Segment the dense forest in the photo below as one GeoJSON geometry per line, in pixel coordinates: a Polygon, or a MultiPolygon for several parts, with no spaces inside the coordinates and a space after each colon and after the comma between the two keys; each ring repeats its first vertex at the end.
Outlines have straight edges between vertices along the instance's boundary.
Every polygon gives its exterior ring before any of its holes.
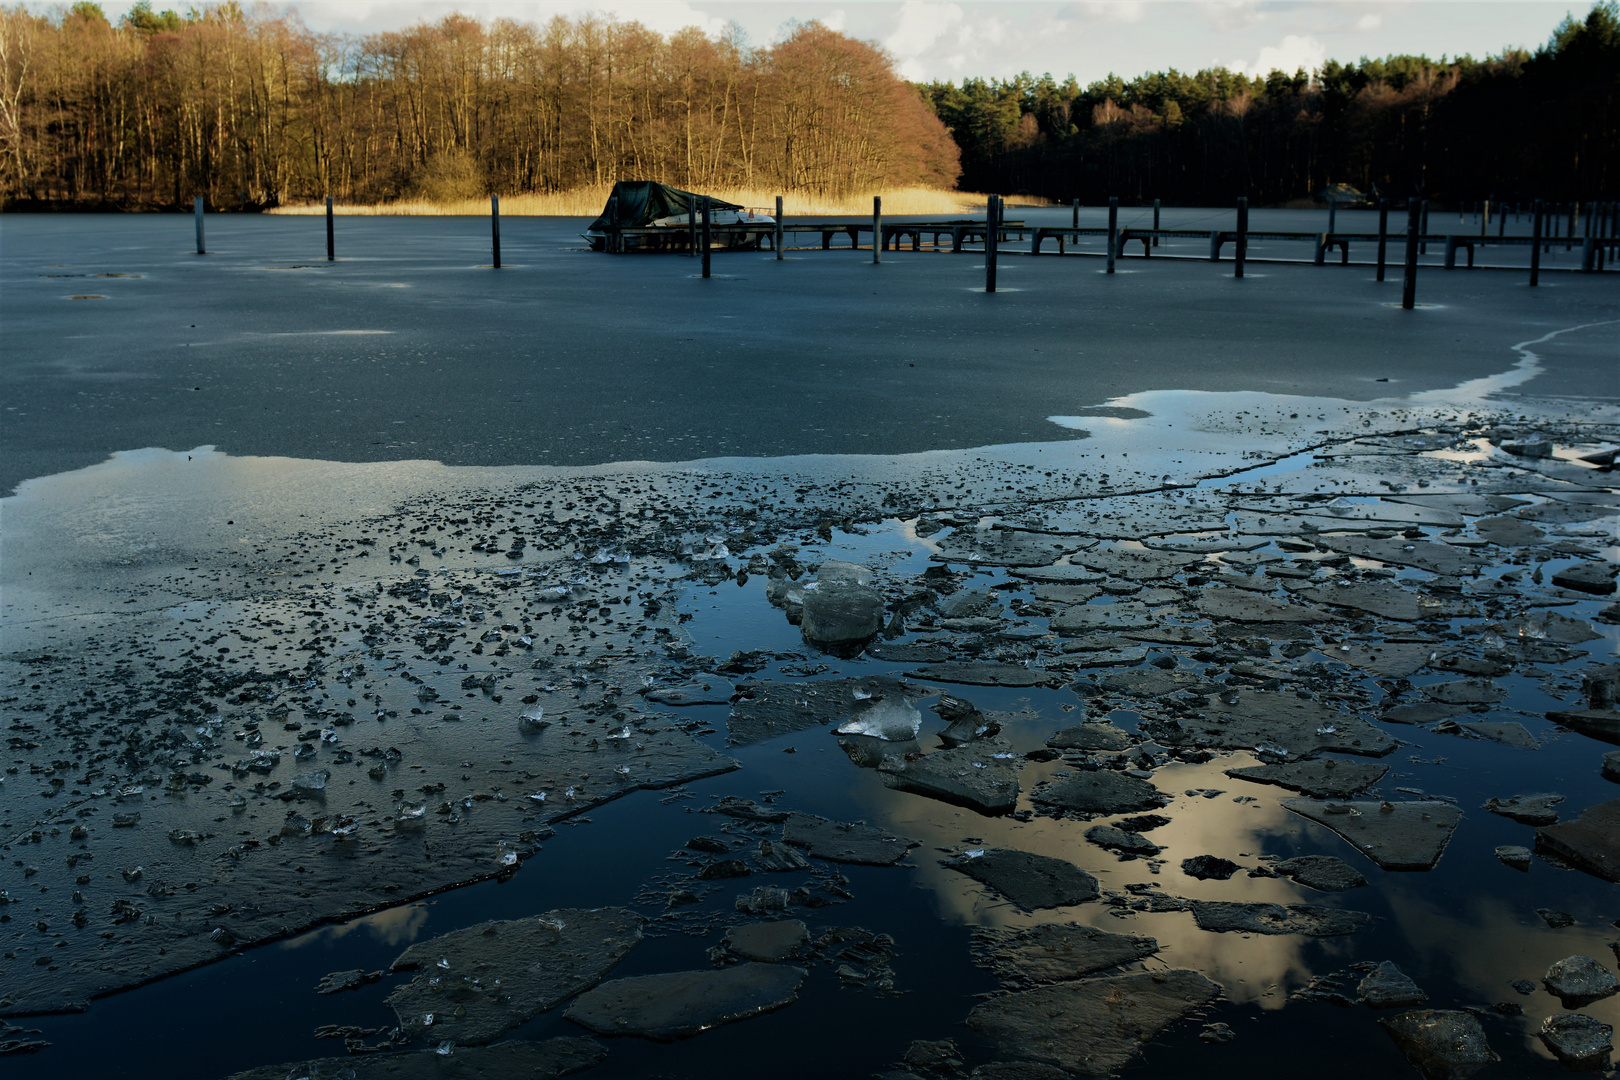
{"type": "Polygon", "coordinates": [[[1620,185],[1620,5],[1604,0],[1583,20],[1567,19],[1537,51],[1510,50],[1482,60],[1398,56],[1253,78],[1221,69],[1108,79],[1085,86],[1047,76],[913,85],[902,81],[882,49],[808,22],[768,47],[750,47],[740,34],[711,39],[694,28],[665,37],[635,23],[592,17],[533,23],[455,17],[364,38],[311,32],[294,16],[222,2],[178,15],[141,2],[116,26],[90,1],[44,14],[0,6],[0,196],[8,207],[88,206],[124,208],[182,206],[201,193],[212,207],[260,208],[332,195],[345,202],[562,191],[624,178],[653,178],[690,188],[737,187],[843,196],[912,185],[1099,200],[1111,195],[1186,204],[1224,203],[1239,195],[1280,205],[1341,182],[1401,199],[1414,191],[1446,201],[1614,198],[1620,185]]]}
{"type": "Polygon", "coordinates": [[[461,16],[363,38],[312,33],[293,16],[248,12],[236,3],[210,5],[183,17],[139,4],[119,26],[112,26],[95,3],[81,2],[53,18],[0,7],[0,185],[10,205],[173,206],[202,194],[213,207],[261,207],[331,195],[343,200],[372,201],[402,196],[457,197],[493,192],[557,191],[624,178],[654,178],[686,187],[759,187],[838,195],[907,186],[952,187],[958,174],[956,145],[917,88],[899,79],[883,52],[812,22],[767,49],[751,49],[738,39],[712,41],[695,28],[665,37],[635,24],[588,17],[535,24],[501,20],[486,24],[461,16]]]}
{"type": "Polygon", "coordinates": [[[1111,195],[1187,204],[1225,204],[1241,194],[1261,203],[1286,203],[1340,183],[1402,199],[1415,192],[1453,202],[1530,199],[1583,200],[1620,197],[1620,6],[1610,0],[1595,6],[1584,20],[1566,19],[1535,53],[1513,49],[1483,60],[1398,56],[1253,78],[1221,69],[1150,74],[1126,81],[1114,76],[1082,88],[1072,79],[1057,84],[1050,76],[928,84],[926,92],[961,149],[963,187],[1098,202],[1111,195]]]}

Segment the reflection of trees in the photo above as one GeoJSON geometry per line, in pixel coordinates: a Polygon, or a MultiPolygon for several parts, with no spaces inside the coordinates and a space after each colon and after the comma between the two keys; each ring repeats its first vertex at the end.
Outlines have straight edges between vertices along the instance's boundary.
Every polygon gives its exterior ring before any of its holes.
{"type": "Polygon", "coordinates": [[[628,178],[652,178],[695,189],[758,184],[839,196],[892,186],[955,184],[958,156],[949,134],[917,91],[897,77],[887,54],[814,23],[800,25],[774,47],[753,49],[736,30],[714,41],[693,28],[665,37],[639,25],[586,16],[537,25],[506,20],[483,23],[461,15],[363,39],[311,33],[295,19],[221,3],[180,16],[139,6],[116,28],[92,2],[49,16],[0,7],[0,191],[10,198],[122,205],[187,205],[200,192],[215,206],[264,206],[327,194],[348,200],[376,200],[412,192],[449,195],[558,190],[628,178]]]}
{"type": "Polygon", "coordinates": [[[1110,196],[1221,204],[1240,195],[1274,203],[1311,195],[1334,181],[1400,196],[1415,190],[1456,200],[1613,198],[1620,179],[1620,4],[1604,0],[1582,20],[1567,19],[1535,54],[1515,49],[1481,60],[1431,61],[1423,57],[1395,56],[1256,78],[1217,68],[1188,75],[1174,70],[1123,80],[1114,75],[1082,88],[1072,78],[1060,84],[1048,76],[929,84],[926,91],[962,149],[963,185],[974,190],[1019,190],[1095,203],[1110,196]]]}

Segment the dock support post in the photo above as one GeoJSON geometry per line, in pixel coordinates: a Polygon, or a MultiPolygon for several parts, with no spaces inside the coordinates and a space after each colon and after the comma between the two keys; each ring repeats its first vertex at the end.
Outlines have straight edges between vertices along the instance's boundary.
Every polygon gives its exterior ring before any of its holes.
{"type": "Polygon", "coordinates": [[[1380,198],[1378,204],[1379,217],[1376,262],[1376,281],[1382,283],[1385,279],[1388,218],[1388,199],[1380,198]]]}
{"type": "Polygon", "coordinates": [[[1480,236],[1484,237],[1488,235],[1488,228],[1492,210],[1491,201],[1487,198],[1482,204],[1480,223],[1480,236]]]}
{"type": "Polygon", "coordinates": [[[1414,197],[1409,201],[1407,237],[1404,262],[1402,304],[1403,309],[1410,310],[1415,306],[1415,291],[1422,222],[1426,211],[1425,201],[1414,197]]]}
{"type": "Polygon", "coordinates": [[[873,253],[873,264],[880,264],[882,251],[884,246],[882,227],[881,196],[874,196],[873,205],[873,232],[874,236],[873,253]]]}
{"type": "Polygon", "coordinates": [[[1327,233],[1331,235],[1336,231],[1336,222],[1337,200],[1333,198],[1329,198],[1329,215],[1327,233]]]}
{"type": "Polygon", "coordinates": [[[1594,204],[1588,204],[1583,221],[1583,240],[1581,262],[1581,273],[1593,273],[1596,266],[1596,224],[1594,211],[1599,208],[1594,204]]]}
{"type": "MultiPolygon", "coordinates": [[[[1153,228],[1156,234],[1160,227],[1160,218],[1161,200],[1156,197],[1153,201],[1153,228]]],[[[1151,242],[1152,246],[1156,247],[1160,246],[1160,238],[1155,234],[1151,242]]]]}
{"type": "Polygon", "coordinates": [[[1077,198],[1072,201],[1072,228],[1078,229],[1079,225],[1079,220],[1080,200],[1077,198]]]}
{"type": "Polygon", "coordinates": [[[997,243],[999,236],[1001,216],[1001,201],[999,196],[991,195],[987,204],[985,249],[986,293],[995,293],[997,284],[997,243]]]}
{"type": "Polygon", "coordinates": [[[1237,204],[1237,234],[1235,238],[1235,264],[1234,277],[1241,280],[1244,276],[1244,267],[1246,256],[1246,237],[1248,226],[1248,215],[1249,207],[1247,197],[1239,197],[1237,204]]]}
{"type": "Polygon", "coordinates": [[[333,207],[333,198],[329,195],[325,199],[326,234],[327,261],[335,261],[333,207]]]}
{"type": "Polygon", "coordinates": [[[198,255],[206,254],[204,230],[204,201],[202,196],[195,196],[194,201],[195,231],[196,237],[196,250],[198,255]]]}
{"type": "Polygon", "coordinates": [[[1118,239],[1118,209],[1119,201],[1117,196],[1112,196],[1109,200],[1107,244],[1108,242],[1106,273],[1111,275],[1115,273],[1115,267],[1118,239]]]}
{"type": "Polygon", "coordinates": [[[782,195],[776,195],[775,203],[774,255],[777,261],[783,260],[783,200],[782,195]]]}
{"type": "Polygon", "coordinates": [[[1536,288],[1539,284],[1539,277],[1540,257],[1542,253],[1543,223],[1543,212],[1540,199],[1532,201],[1532,237],[1529,286],[1536,288]]]}
{"type": "Polygon", "coordinates": [[[711,209],[709,197],[703,196],[701,206],[702,225],[701,230],[701,243],[702,277],[707,280],[711,275],[711,209]]]}
{"type": "Polygon", "coordinates": [[[498,195],[491,195],[491,216],[493,259],[493,268],[501,269],[500,226],[499,201],[498,195]]]}
{"type": "MultiPolygon", "coordinates": [[[[1428,219],[1429,213],[1427,200],[1419,200],[1421,207],[1421,212],[1419,232],[1420,238],[1427,235],[1428,229],[1428,219]]],[[[1419,246],[1419,254],[1426,254],[1426,242],[1420,239],[1419,246]]]]}

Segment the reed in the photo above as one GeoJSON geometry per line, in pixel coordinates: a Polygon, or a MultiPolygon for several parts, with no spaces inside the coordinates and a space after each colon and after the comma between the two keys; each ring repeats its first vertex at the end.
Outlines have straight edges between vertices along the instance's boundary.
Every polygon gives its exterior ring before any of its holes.
{"type": "MultiPolygon", "coordinates": [[[[915,187],[840,198],[804,193],[787,193],[784,197],[784,215],[788,218],[823,215],[866,215],[872,211],[872,194],[881,194],[886,216],[955,215],[984,209],[986,195],[915,187]]],[[[596,217],[605,206],[611,185],[602,185],[555,193],[502,194],[501,210],[502,216],[596,217]]],[[[488,215],[488,198],[442,201],[407,199],[375,204],[336,204],[335,214],[352,216],[461,216],[488,215]]],[[[704,192],[718,199],[773,213],[776,192],[759,189],[718,189],[704,192]]],[[[275,214],[314,215],[324,213],[324,202],[281,206],[268,211],[275,214]]],[[[1019,196],[1013,205],[1042,206],[1050,202],[1035,197],[1019,196]]]]}

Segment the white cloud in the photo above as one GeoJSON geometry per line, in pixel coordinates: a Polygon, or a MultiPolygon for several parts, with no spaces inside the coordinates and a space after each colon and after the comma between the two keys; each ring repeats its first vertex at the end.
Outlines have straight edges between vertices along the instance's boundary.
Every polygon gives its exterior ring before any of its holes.
{"type": "Polygon", "coordinates": [[[932,66],[927,55],[937,42],[963,23],[964,14],[961,7],[954,3],[936,3],[923,0],[905,0],[896,13],[894,29],[883,42],[884,47],[896,58],[898,71],[902,78],[915,81],[925,81],[932,66]]]}
{"type": "Polygon", "coordinates": [[[1276,44],[1261,48],[1257,58],[1253,64],[1238,61],[1228,66],[1234,71],[1243,73],[1253,77],[1263,77],[1275,69],[1290,74],[1301,68],[1309,72],[1321,67],[1327,58],[1327,47],[1312,35],[1288,35],[1276,44]]]}
{"type": "Polygon", "coordinates": [[[821,20],[822,24],[836,32],[842,32],[847,22],[847,15],[844,9],[840,8],[833,11],[821,20]]]}
{"type": "Polygon", "coordinates": [[[1266,13],[1261,10],[1258,0],[1203,0],[1198,6],[1213,26],[1220,31],[1231,31],[1255,25],[1266,18],[1266,13]]]}
{"type": "Polygon", "coordinates": [[[1354,25],[1357,31],[1372,31],[1380,29],[1383,24],[1383,15],[1376,13],[1369,13],[1361,16],[1354,25]]]}
{"type": "Polygon", "coordinates": [[[1130,24],[1141,22],[1147,14],[1147,4],[1141,0],[1082,0],[1076,3],[1066,4],[1053,15],[1058,21],[1070,21],[1130,24]]]}
{"type": "Polygon", "coordinates": [[[904,0],[895,15],[895,28],[882,44],[900,59],[915,58],[924,53],[952,28],[963,21],[964,15],[962,8],[954,3],[937,3],[924,0],[904,0]]]}

